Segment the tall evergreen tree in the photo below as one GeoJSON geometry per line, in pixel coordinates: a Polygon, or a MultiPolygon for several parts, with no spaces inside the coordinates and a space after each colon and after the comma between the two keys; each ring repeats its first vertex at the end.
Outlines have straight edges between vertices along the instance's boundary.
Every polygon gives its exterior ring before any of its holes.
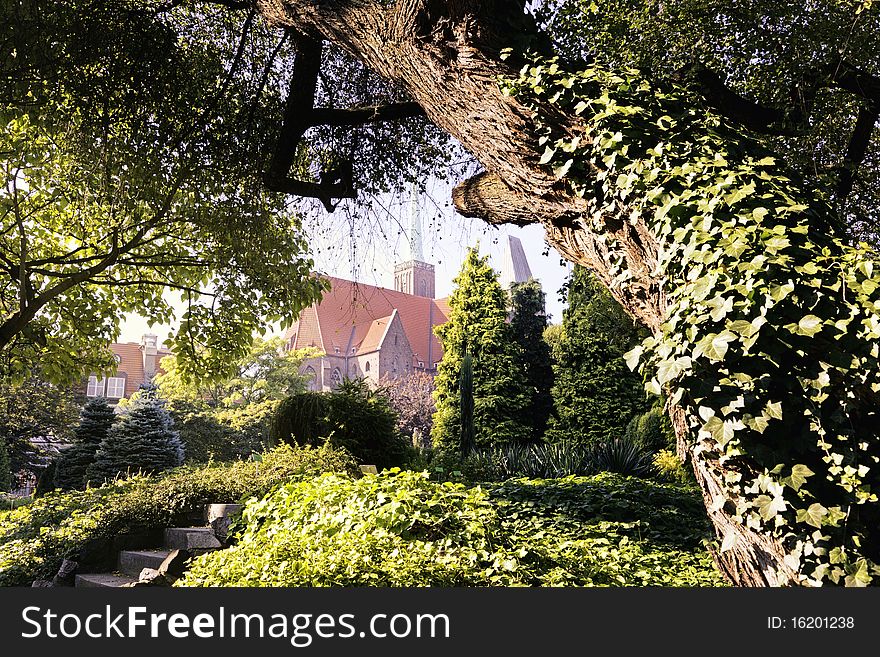
{"type": "Polygon", "coordinates": [[[151,473],[177,466],[183,462],[184,448],[170,413],[164,407],[164,401],[158,398],[154,387],[145,387],[129,406],[101,443],[95,456],[95,461],[88,471],[89,480],[96,481],[111,479],[120,473],[141,471],[151,473]]]}
{"type": "Polygon", "coordinates": [[[555,381],[552,391],[555,411],[547,435],[550,440],[572,439],[590,443],[602,442],[622,436],[630,419],[635,415],[646,411],[649,405],[641,379],[629,370],[622,356],[640,340],[639,330],[597,279],[584,268],[576,266],[567,285],[568,305],[563,315],[562,329],[553,341],[555,381]]]}
{"type": "Polygon", "coordinates": [[[100,445],[107,437],[110,429],[116,420],[116,414],[104,397],[96,397],[89,400],[83,408],[80,421],[73,431],[74,435],[73,444],[59,456],[54,477],[54,483],[60,489],[75,489],[83,487],[87,482],[87,471],[95,461],[96,453],[100,445]]]}
{"type": "Polygon", "coordinates": [[[510,289],[511,327],[513,338],[521,347],[526,380],[532,396],[531,404],[522,409],[523,424],[531,427],[533,440],[540,440],[544,435],[553,406],[552,389],[554,377],[550,347],[544,337],[544,332],[547,327],[547,316],[545,310],[545,295],[538,281],[531,279],[525,282],[512,284],[510,289]]]}
{"type": "Polygon", "coordinates": [[[11,465],[4,437],[0,435],[0,492],[7,492],[11,490],[12,486],[12,478],[11,465]]]}
{"type": "Polygon", "coordinates": [[[529,438],[530,429],[521,422],[521,410],[532,402],[523,373],[521,348],[513,339],[507,319],[506,295],[499,282],[497,274],[488,264],[488,258],[481,258],[476,249],[470,249],[460,272],[455,280],[456,288],[449,300],[450,312],[449,321],[435,330],[443,345],[444,355],[438,370],[435,394],[437,409],[431,434],[434,447],[452,450],[460,450],[461,428],[460,377],[464,354],[469,350],[473,358],[474,442],[477,447],[525,441],[529,438]]]}

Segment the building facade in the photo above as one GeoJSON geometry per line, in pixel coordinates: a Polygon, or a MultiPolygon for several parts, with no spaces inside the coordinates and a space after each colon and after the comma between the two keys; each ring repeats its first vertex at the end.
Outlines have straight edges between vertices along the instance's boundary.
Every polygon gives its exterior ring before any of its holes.
{"type": "Polygon", "coordinates": [[[83,393],[89,398],[96,397],[105,397],[110,405],[115,405],[121,399],[130,397],[141,385],[151,382],[153,378],[160,370],[159,363],[164,356],[170,355],[170,351],[161,346],[156,335],[148,333],[143,335],[140,343],[114,343],[109,346],[116,360],[117,368],[115,373],[106,377],[99,374],[91,374],[84,383],[83,393]]]}

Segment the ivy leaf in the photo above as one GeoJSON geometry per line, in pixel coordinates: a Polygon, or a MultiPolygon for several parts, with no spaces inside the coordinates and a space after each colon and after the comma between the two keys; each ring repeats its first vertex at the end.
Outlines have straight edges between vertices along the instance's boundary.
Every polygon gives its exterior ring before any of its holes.
{"type": "Polygon", "coordinates": [[[730,530],[725,535],[720,548],[720,552],[723,553],[732,549],[736,546],[737,540],[737,536],[734,531],[730,530]]]}
{"type": "Polygon", "coordinates": [[[771,497],[767,495],[760,495],[754,500],[754,505],[758,510],[762,518],[766,521],[770,520],[775,517],[778,513],[785,511],[787,505],[785,501],[782,497],[778,496],[771,497]]]}
{"type": "Polygon", "coordinates": [[[771,418],[781,420],[783,416],[781,402],[770,402],[768,401],[765,407],[764,412],[765,415],[771,418]]]}
{"type": "Polygon", "coordinates": [[[728,330],[725,330],[718,334],[709,334],[697,343],[693,356],[694,358],[698,358],[700,354],[704,354],[712,361],[719,361],[723,360],[728,350],[729,343],[734,342],[739,338],[734,333],[728,330]]]}
{"type": "Polygon", "coordinates": [[[735,190],[724,197],[724,201],[730,206],[732,206],[751,194],[755,192],[755,185],[753,181],[748,184],[735,190]]]}
{"type": "Polygon", "coordinates": [[[800,509],[797,511],[796,520],[821,529],[822,523],[822,519],[827,515],[828,509],[818,502],[813,504],[806,509],[800,509]]]}
{"type": "Polygon", "coordinates": [[[574,161],[573,159],[569,159],[562,165],[553,169],[556,179],[560,179],[564,177],[568,172],[572,165],[574,161]]]}
{"type": "Polygon", "coordinates": [[[635,371],[638,365],[640,359],[644,351],[643,347],[640,345],[637,346],[624,354],[624,358],[627,365],[631,371],[635,371]]]}
{"type": "Polygon", "coordinates": [[[811,337],[821,331],[822,320],[818,317],[810,314],[802,318],[798,323],[796,332],[799,334],[811,337]]]}
{"type": "Polygon", "coordinates": [[[796,464],[792,469],[792,473],[790,477],[787,478],[788,485],[796,491],[805,483],[807,478],[816,474],[805,465],[801,464],[796,464]]]}
{"type": "Polygon", "coordinates": [[[548,146],[539,161],[539,164],[545,164],[549,163],[555,154],[555,149],[548,146]]]}

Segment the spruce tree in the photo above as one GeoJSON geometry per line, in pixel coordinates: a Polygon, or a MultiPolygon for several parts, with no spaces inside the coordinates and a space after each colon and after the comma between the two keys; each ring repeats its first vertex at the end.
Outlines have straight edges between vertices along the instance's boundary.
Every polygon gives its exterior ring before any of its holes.
{"type": "Polygon", "coordinates": [[[100,444],[107,438],[108,432],[116,420],[116,414],[104,397],[96,397],[89,400],[82,409],[80,421],[73,431],[74,435],[73,444],[62,453],[58,459],[54,479],[55,486],[64,489],[75,489],[83,487],[87,482],[87,472],[95,460],[95,456],[100,444]]]}
{"type": "Polygon", "coordinates": [[[477,448],[526,441],[530,436],[530,429],[522,424],[521,412],[531,401],[523,370],[521,349],[514,340],[507,319],[506,295],[487,259],[480,257],[476,249],[470,249],[461,270],[455,281],[456,287],[449,300],[450,312],[449,321],[435,330],[443,346],[444,355],[438,369],[435,394],[437,409],[431,434],[434,447],[460,451],[461,426],[460,376],[464,354],[469,350],[473,358],[474,441],[477,448]]]}
{"type": "Polygon", "coordinates": [[[11,490],[12,486],[12,479],[11,464],[4,437],[0,435],[0,492],[7,492],[11,490]]]}
{"type": "Polygon", "coordinates": [[[562,329],[555,338],[553,348],[555,382],[552,391],[554,411],[547,434],[549,440],[575,440],[590,444],[604,442],[623,436],[631,417],[646,411],[649,406],[641,379],[629,370],[622,356],[642,338],[633,322],[613,299],[598,279],[581,267],[576,266],[568,283],[568,305],[563,314],[562,329]]]}
{"type": "Polygon", "coordinates": [[[165,409],[163,400],[158,398],[154,387],[144,387],[121,416],[119,422],[112,427],[98,448],[94,463],[89,469],[89,478],[94,481],[111,479],[121,473],[136,472],[154,473],[179,465],[183,462],[184,448],[169,411],[165,409]]]}
{"type": "Polygon", "coordinates": [[[513,337],[522,349],[522,362],[524,367],[526,380],[532,396],[532,403],[522,409],[523,424],[531,427],[533,440],[540,440],[544,435],[553,406],[551,391],[554,379],[550,346],[544,338],[544,332],[547,326],[547,316],[545,310],[545,296],[538,281],[531,279],[525,282],[512,284],[510,290],[511,328],[513,337]]]}

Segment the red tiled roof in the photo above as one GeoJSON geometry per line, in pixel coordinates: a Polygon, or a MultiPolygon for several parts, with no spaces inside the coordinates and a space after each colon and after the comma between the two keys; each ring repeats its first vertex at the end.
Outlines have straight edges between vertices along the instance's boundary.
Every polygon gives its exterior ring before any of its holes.
{"type": "Polygon", "coordinates": [[[428,367],[442,358],[442,347],[433,332],[432,327],[447,322],[449,311],[446,299],[432,299],[408,294],[389,289],[327,276],[332,286],[317,305],[304,310],[299,319],[287,332],[286,339],[296,338],[290,346],[294,349],[307,347],[313,344],[327,353],[333,353],[337,346],[342,354],[361,343],[358,352],[366,351],[368,346],[375,345],[371,350],[378,348],[386,327],[378,323],[384,320],[390,321],[392,311],[397,310],[405,333],[414,353],[414,358],[425,362],[428,367]]]}
{"type": "MultiPolygon", "coordinates": [[[[121,358],[119,362],[115,376],[125,376],[126,380],[125,391],[125,396],[128,397],[138,390],[139,386],[145,382],[143,355],[140,344],[129,342],[127,343],[114,343],[110,345],[110,350],[121,358]]],[[[157,373],[162,372],[159,363],[164,356],[170,355],[171,351],[160,347],[157,351],[156,361],[157,373]]]]}

